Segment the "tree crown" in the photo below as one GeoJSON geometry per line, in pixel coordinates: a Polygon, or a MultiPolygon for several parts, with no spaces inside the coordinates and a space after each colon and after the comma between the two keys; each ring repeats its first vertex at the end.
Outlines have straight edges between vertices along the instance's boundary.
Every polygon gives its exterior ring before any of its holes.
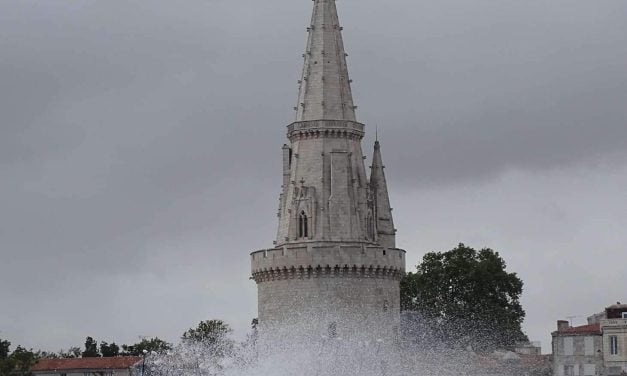
{"type": "Polygon", "coordinates": [[[446,252],[432,252],[425,254],[415,273],[407,273],[401,283],[401,309],[408,311],[417,311],[443,340],[465,346],[470,345],[474,348],[487,349],[500,347],[511,348],[517,340],[527,340],[521,328],[525,313],[519,300],[523,290],[523,282],[517,275],[506,271],[506,264],[499,254],[491,249],[485,248],[478,251],[461,243],[455,248],[446,252]]]}

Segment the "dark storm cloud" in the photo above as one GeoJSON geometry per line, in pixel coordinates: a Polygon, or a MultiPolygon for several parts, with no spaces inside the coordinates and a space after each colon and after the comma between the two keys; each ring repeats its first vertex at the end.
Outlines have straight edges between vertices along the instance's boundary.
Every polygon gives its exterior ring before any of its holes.
{"type": "MultiPolygon", "coordinates": [[[[353,21],[360,29],[349,28],[348,35],[353,75],[358,77],[356,85],[362,118],[378,123],[385,142],[393,145],[394,150],[385,154],[387,164],[400,171],[413,170],[417,174],[401,174],[405,184],[439,183],[493,177],[511,168],[540,169],[564,167],[615,152],[627,150],[627,47],[627,35],[624,17],[627,6],[624,2],[522,2],[518,1],[428,2],[396,1],[392,11],[377,13],[383,18],[375,23],[353,21]],[[374,46],[368,44],[374,38],[374,46]]],[[[367,7],[360,7],[348,15],[366,17],[367,7]]]]}
{"type": "MultiPolygon", "coordinates": [[[[172,2],[171,1],[5,1],[0,4],[0,291],[0,330],[15,341],[51,349],[78,344],[88,333],[108,340],[133,341],[137,335],[159,335],[173,339],[199,319],[230,316],[241,329],[254,314],[254,285],[247,280],[248,252],[272,244],[280,176],[280,148],[295,102],[311,2],[288,0],[270,2],[225,0],[172,2]],[[88,307],[86,316],[75,313],[88,307]]],[[[493,181],[512,168],[540,172],[601,160],[624,161],[626,145],[627,62],[627,5],[622,1],[395,1],[386,3],[348,0],[339,3],[359,119],[368,124],[366,154],[378,123],[393,193],[431,187],[449,188],[464,183],[493,181]]]]}

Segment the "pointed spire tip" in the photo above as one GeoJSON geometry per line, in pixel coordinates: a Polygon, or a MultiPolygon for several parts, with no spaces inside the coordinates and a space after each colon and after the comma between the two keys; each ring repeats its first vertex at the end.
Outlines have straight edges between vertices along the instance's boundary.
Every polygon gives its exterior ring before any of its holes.
{"type": "Polygon", "coordinates": [[[309,35],[306,50],[304,66],[300,86],[298,103],[306,103],[297,112],[296,121],[319,120],[323,119],[356,121],[355,113],[356,107],[353,102],[346,60],[346,54],[343,44],[340,25],[334,0],[314,0],[312,17],[308,29],[309,35]]]}

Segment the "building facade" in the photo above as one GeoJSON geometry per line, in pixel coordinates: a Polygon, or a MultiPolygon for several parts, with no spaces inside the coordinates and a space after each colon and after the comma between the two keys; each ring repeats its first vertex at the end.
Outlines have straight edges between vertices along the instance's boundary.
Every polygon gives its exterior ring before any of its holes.
{"type": "Polygon", "coordinates": [[[617,303],[617,304],[607,307],[605,311],[605,316],[599,322],[600,327],[603,334],[603,343],[602,350],[604,357],[604,364],[606,371],[606,375],[614,375],[627,374],[627,304],[623,304],[617,303]]]}
{"type": "Polygon", "coordinates": [[[627,305],[618,303],[608,307],[603,312],[589,316],[587,325],[571,327],[568,321],[559,320],[557,326],[557,331],[552,333],[553,359],[553,373],[557,376],[608,376],[627,375],[627,305]]]}
{"type": "Polygon", "coordinates": [[[308,36],[297,104],[295,121],[287,126],[287,143],[282,147],[283,167],[282,189],[279,200],[277,237],[272,248],[253,252],[251,256],[252,279],[257,283],[259,329],[262,336],[286,327],[301,337],[335,336],[345,338],[356,338],[365,333],[378,339],[395,337],[399,327],[400,296],[399,281],[405,270],[405,251],[396,247],[394,226],[379,142],[375,142],[369,176],[366,171],[361,143],[365,130],[364,124],[357,122],[340,26],[334,0],[314,0],[312,18],[307,28],[308,36]]]}
{"type": "Polygon", "coordinates": [[[581,326],[571,327],[568,321],[559,320],[557,324],[557,331],[552,333],[553,362],[553,374],[556,376],[592,376],[603,375],[603,370],[602,337],[599,324],[592,324],[581,326]]]}

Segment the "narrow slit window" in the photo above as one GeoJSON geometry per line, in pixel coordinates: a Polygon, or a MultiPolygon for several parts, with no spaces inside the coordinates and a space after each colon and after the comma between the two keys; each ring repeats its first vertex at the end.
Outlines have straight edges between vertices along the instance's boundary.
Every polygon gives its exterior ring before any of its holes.
{"type": "Polygon", "coordinates": [[[336,338],[337,336],[337,323],[333,322],[328,326],[328,337],[331,338],[336,338]]]}
{"type": "Polygon", "coordinates": [[[613,355],[617,355],[618,353],[618,337],[616,336],[611,336],[609,337],[610,341],[610,354],[613,355]]]}
{"type": "Polygon", "coordinates": [[[293,151],[292,148],[289,148],[289,152],[288,161],[289,167],[291,170],[292,164],[293,151]]]}

